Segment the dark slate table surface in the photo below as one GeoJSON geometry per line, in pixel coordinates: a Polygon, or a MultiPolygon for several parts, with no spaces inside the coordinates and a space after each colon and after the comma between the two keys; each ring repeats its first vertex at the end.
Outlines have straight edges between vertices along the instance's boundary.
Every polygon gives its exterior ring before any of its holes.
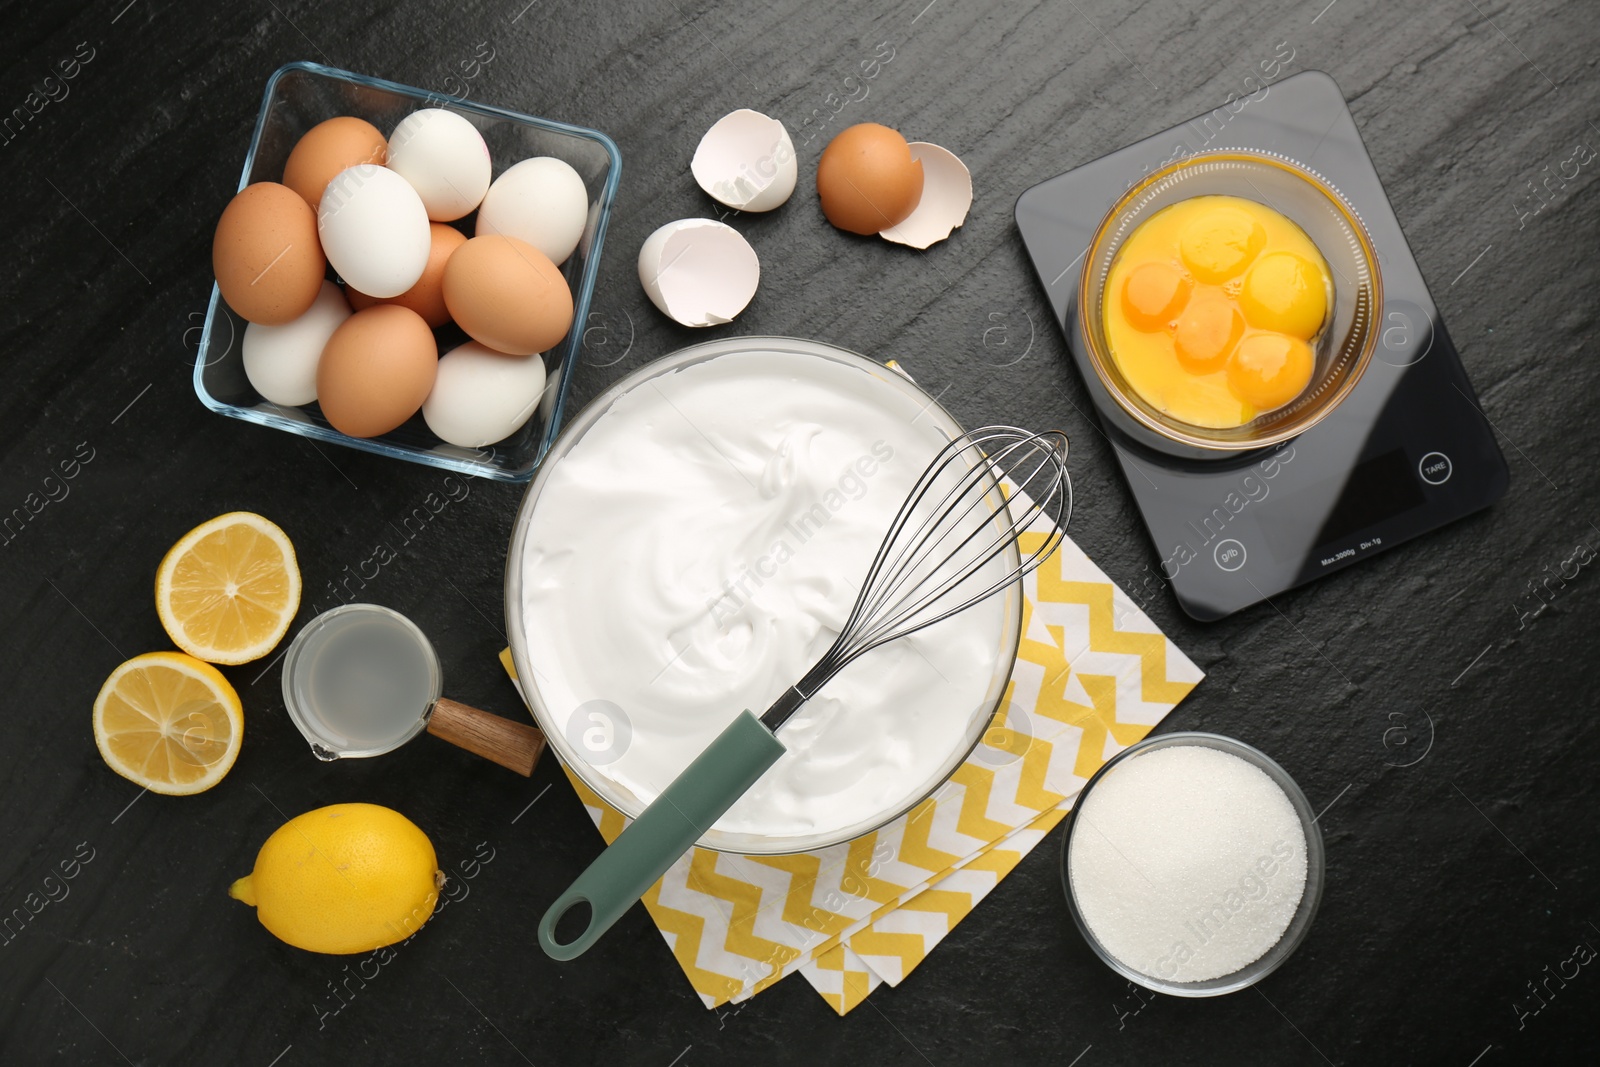
{"type": "MultiPolygon", "coordinates": [[[[47,501],[1,548],[0,914],[23,906],[61,862],[92,855],[58,898],[0,945],[0,1064],[626,1063],[630,1064],[863,1063],[1483,1064],[1594,1062],[1600,965],[1575,963],[1600,942],[1596,604],[1600,462],[1596,357],[1600,22],[1587,2],[1487,0],[999,4],[973,1],[593,4],[544,0],[343,4],[100,2],[6,6],[0,112],[30,114],[0,145],[1,513],[47,501]],[[905,982],[840,1020],[798,976],[720,1016],[702,1008],[641,908],[582,960],[558,966],[536,948],[537,915],[597,851],[598,836],[548,757],[529,782],[427,741],[377,761],[314,763],[284,713],[275,670],[229,669],[249,716],[242,755],[225,784],[197,799],[147,796],[102,766],[89,729],[93,694],[123,657],[169,646],[151,605],[151,576],[166,546],[197,521],[230,509],[260,510],[285,526],[299,546],[309,605],[441,482],[441,473],[238,423],[203,410],[190,385],[215,217],[234,187],[266,77],[302,57],[441,91],[486,41],[495,56],[466,87],[472,98],[607,130],[624,154],[623,182],[597,289],[593,340],[573,387],[578,405],[623,373],[706,334],[675,328],[650,308],[634,275],[637,246],[662,221],[713,212],[686,170],[697,136],[725,111],[754,106],[798,129],[882,41],[895,58],[836,122],[878,120],[951,147],[972,167],[978,196],[965,229],[925,256],[831,232],[809,192],[821,138],[802,151],[800,192],[781,212],[736,221],[763,256],[762,291],[730,331],[806,335],[904,363],[964,421],[1060,426],[1073,436],[1077,540],[1112,577],[1129,581],[1155,558],[1047,314],[1010,216],[1016,195],[1038,181],[1218,105],[1285,42],[1295,69],[1325,69],[1340,83],[1512,467],[1510,495],[1489,511],[1215,625],[1193,624],[1164,596],[1150,610],[1209,677],[1162,725],[1238,735],[1279,759],[1324,813],[1329,887],[1308,942],[1258,989],[1207,1002],[1160,998],[1134,1015],[1123,983],[1092,958],[1067,918],[1052,837],[905,982]],[[224,892],[285,813],[358,798],[400,808],[429,831],[447,867],[494,850],[460,900],[336,1015],[322,1016],[345,962],[281,946],[224,892]],[[80,65],[42,107],[27,95],[74,56],[80,65]],[[1529,584],[1561,572],[1545,609],[1530,615],[1529,584]],[[75,452],[93,455],[64,486],[44,480],[75,452]]],[[[402,547],[368,594],[414,616],[434,637],[455,697],[506,711],[520,710],[500,667],[502,559],[520,491],[474,480],[468,494],[402,547]]]]}

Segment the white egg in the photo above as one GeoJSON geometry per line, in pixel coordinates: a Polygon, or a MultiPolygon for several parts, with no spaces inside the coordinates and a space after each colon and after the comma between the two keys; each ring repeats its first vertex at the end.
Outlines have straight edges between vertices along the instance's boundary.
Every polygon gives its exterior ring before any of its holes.
{"type": "Polygon", "coordinates": [[[738,231],[714,219],[685,219],[665,224],[649,236],[642,246],[638,258],[638,275],[647,295],[660,311],[684,326],[701,327],[728,323],[748,306],[759,285],[760,265],[754,249],[738,231]]]}
{"type": "Polygon", "coordinates": [[[536,410],[546,385],[546,373],[542,355],[519,356],[503,354],[471,341],[448,352],[440,359],[435,383],[421,410],[429,429],[447,443],[463,447],[476,448],[502,441],[520,429],[536,410]]]}
{"type": "Polygon", "coordinates": [[[326,258],[343,280],[357,291],[382,300],[408,291],[421,277],[429,259],[431,236],[427,211],[418,193],[400,174],[384,166],[361,164],[340,172],[327,186],[318,209],[318,233],[326,258]]]}
{"type": "Polygon", "coordinates": [[[514,164],[493,182],[483,200],[476,221],[476,235],[500,234],[521,239],[542,251],[558,266],[573,253],[584,232],[588,214],[588,195],[582,179],[570,164],[552,157],[537,157],[514,164]]]}
{"type": "Polygon", "coordinates": [[[400,121],[390,136],[386,165],[406,179],[418,193],[431,220],[445,222],[459,219],[478,207],[490,185],[492,166],[489,150],[478,130],[464,117],[440,108],[418,110],[400,121]]]}
{"type": "Polygon", "coordinates": [[[284,406],[298,406],[315,401],[317,368],[324,346],[333,333],[352,313],[343,293],[332,281],[324,280],[318,295],[310,308],[296,319],[281,325],[248,324],[242,342],[242,360],[246,376],[257,392],[269,402],[284,406]]]}

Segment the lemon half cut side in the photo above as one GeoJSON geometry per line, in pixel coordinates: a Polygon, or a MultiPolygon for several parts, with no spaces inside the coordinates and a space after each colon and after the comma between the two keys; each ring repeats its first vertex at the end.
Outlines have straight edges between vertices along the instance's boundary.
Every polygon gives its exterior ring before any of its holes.
{"type": "Polygon", "coordinates": [[[232,511],[191,529],[169,550],[158,568],[155,587],[157,610],[164,628],[177,646],[194,657],[210,663],[233,665],[254,661],[270,653],[284,637],[298,609],[301,595],[301,578],[292,543],[281,528],[258,514],[232,511]]]}
{"type": "Polygon", "coordinates": [[[216,668],[182,652],[156,652],[137,656],[116,667],[95,698],[93,725],[97,749],[113,771],[151,791],[171,795],[190,795],[210,789],[228,773],[237,758],[243,735],[242,706],[234,689],[216,668]]]}

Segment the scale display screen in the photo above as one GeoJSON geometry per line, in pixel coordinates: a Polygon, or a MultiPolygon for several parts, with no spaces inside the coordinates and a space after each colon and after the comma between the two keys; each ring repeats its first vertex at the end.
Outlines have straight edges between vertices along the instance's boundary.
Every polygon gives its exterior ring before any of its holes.
{"type": "Polygon", "coordinates": [[[1392,517],[1400,515],[1423,504],[1426,499],[1418,483],[1418,478],[1402,450],[1396,449],[1362,462],[1353,469],[1318,535],[1317,544],[1323,546],[1341,541],[1358,532],[1369,529],[1392,517]]]}

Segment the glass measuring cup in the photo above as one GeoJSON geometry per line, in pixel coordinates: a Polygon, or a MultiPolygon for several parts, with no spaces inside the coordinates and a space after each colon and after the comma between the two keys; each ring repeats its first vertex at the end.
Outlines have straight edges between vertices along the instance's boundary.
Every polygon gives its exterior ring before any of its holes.
{"type": "Polygon", "coordinates": [[[376,604],[354,603],[331,609],[313,618],[295,637],[286,654],[281,680],[287,711],[318,759],[363,758],[390,752],[424,731],[528,777],[545,745],[540,730],[442,697],[442,672],[434,648],[419,628],[402,614],[376,604]]]}

